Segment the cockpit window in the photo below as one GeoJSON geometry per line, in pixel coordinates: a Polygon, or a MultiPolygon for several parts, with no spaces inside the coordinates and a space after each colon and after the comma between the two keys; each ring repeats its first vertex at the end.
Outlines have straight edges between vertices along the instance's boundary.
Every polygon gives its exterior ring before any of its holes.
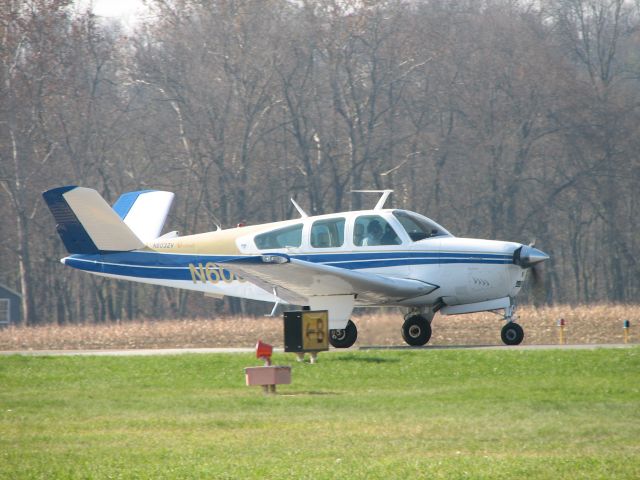
{"type": "Polygon", "coordinates": [[[258,249],[279,249],[289,247],[300,247],[302,242],[302,224],[298,224],[296,225],[287,227],[257,235],[255,238],[255,244],[258,249]]]}
{"type": "Polygon", "coordinates": [[[310,243],[313,248],[330,248],[343,246],[344,240],[344,236],[345,218],[332,218],[334,219],[322,220],[314,222],[311,229],[311,234],[310,243]]]}
{"type": "Polygon", "coordinates": [[[358,246],[396,245],[402,243],[394,230],[385,219],[377,215],[366,215],[357,217],[354,226],[354,244],[358,246]]]}
{"type": "Polygon", "coordinates": [[[401,224],[413,242],[436,236],[447,235],[447,232],[442,229],[436,224],[426,218],[416,214],[401,210],[394,210],[393,214],[401,224]]]}

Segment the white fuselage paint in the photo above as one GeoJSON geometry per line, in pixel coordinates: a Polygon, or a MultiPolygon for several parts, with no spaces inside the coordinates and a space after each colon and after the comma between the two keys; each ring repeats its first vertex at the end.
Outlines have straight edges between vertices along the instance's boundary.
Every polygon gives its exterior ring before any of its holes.
{"type": "MultiPolygon", "coordinates": [[[[388,305],[407,306],[430,306],[441,300],[448,305],[459,305],[517,296],[527,271],[512,263],[509,257],[521,244],[510,242],[462,238],[454,237],[444,230],[446,234],[413,242],[389,209],[372,211],[350,212],[304,218],[271,224],[272,229],[281,228],[288,225],[303,224],[302,244],[295,248],[271,249],[267,251],[303,257],[323,255],[334,255],[330,264],[337,267],[344,266],[350,269],[393,277],[417,279],[440,287],[428,295],[404,300],[388,305]],[[356,246],[353,241],[354,219],[362,215],[380,215],[394,227],[401,238],[402,244],[376,247],[356,246]],[[344,246],[336,248],[314,248],[310,245],[309,234],[313,222],[337,217],[345,218],[344,246]],[[406,257],[399,255],[393,260],[408,262],[401,265],[388,265],[370,266],[366,263],[377,254],[383,255],[406,253],[406,257]],[[342,260],[340,255],[351,254],[351,258],[342,260]],[[429,259],[420,263],[422,253],[429,259]],[[365,268],[358,268],[359,263],[365,268]]],[[[221,280],[219,276],[203,278],[179,279],[157,278],[108,273],[88,270],[92,273],[107,277],[197,291],[213,296],[233,296],[262,301],[287,303],[269,292],[246,281],[228,278],[221,280]]],[[[236,246],[241,255],[253,256],[267,253],[257,248],[253,240],[256,233],[235,238],[236,246]]],[[[356,296],[355,305],[360,306],[373,306],[360,301],[356,296]]],[[[84,270],[81,261],[70,265],[84,270]]],[[[104,262],[109,262],[109,253],[102,256],[104,262]]],[[[165,268],[151,264],[148,268],[165,268]]],[[[158,256],[164,253],[155,252],[158,256]]]]}

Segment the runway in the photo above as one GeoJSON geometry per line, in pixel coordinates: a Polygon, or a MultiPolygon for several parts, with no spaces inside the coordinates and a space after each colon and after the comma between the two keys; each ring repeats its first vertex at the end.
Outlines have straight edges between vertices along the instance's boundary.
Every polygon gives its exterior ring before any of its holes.
{"type": "MultiPolygon", "coordinates": [[[[255,348],[244,347],[240,348],[232,347],[228,348],[182,348],[160,349],[125,349],[103,350],[35,350],[13,351],[0,351],[0,356],[16,355],[25,356],[154,356],[165,355],[239,353],[255,353],[255,348]]],[[[616,349],[633,348],[638,344],[570,344],[568,345],[524,345],[516,346],[494,345],[438,345],[419,347],[414,347],[401,345],[393,346],[375,346],[377,345],[354,347],[347,349],[337,349],[331,348],[328,352],[333,353],[363,351],[381,351],[390,350],[399,351],[403,350],[412,351],[453,350],[511,350],[515,351],[534,350],[591,350],[604,348],[609,349],[616,349]]],[[[274,348],[275,353],[284,353],[283,348],[274,348]]]]}

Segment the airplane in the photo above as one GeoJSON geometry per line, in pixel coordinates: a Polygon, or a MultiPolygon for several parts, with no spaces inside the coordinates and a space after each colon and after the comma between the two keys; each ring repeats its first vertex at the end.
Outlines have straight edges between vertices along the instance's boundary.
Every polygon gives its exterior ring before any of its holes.
{"type": "Polygon", "coordinates": [[[56,222],[56,229],[69,254],[60,261],[67,266],[106,277],[203,292],[207,296],[220,298],[226,295],[274,303],[272,316],[279,305],[299,305],[304,309],[328,311],[331,346],[338,348],[350,348],[357,340],[357,327],[350,318],[355,307],[402,307],[405,313],[401,330],[404,341],[411,346],[423,346],[431,339],[434,314],[453,315],[487,311],[501,313],[505,323],[500,333],[505,345],[519,345],[524,339],[524,330],[515,320],[515,298],[523,286],[528,272],[536,269],[550,257],[533,246],[513,242],[456,237],[439,224],[420,214],[402,209],[383,208],[392,190],[363,190],[381,194],[373,209],[310,216],[291,198],[301,218],[249,226],[242,226],[183,236],[174,231],[160,235],[175,194],[166,191],[148,190],[125,193],[111,207],[96,190],[77,186],[63,186],[46,191],[42,194],[56,222]]]}

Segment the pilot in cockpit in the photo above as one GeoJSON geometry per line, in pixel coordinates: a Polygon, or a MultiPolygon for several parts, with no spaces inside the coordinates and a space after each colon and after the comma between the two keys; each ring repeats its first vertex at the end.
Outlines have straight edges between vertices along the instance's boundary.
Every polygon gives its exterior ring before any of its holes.
{"type": "Polygon", "coordinates": [[[380,245],[383,232],[382,228],[380,224],[377,220],[373,220],[368,224],[367,229],[367,235],[363,242],[363,246],[371,246],[380,245]]]}

